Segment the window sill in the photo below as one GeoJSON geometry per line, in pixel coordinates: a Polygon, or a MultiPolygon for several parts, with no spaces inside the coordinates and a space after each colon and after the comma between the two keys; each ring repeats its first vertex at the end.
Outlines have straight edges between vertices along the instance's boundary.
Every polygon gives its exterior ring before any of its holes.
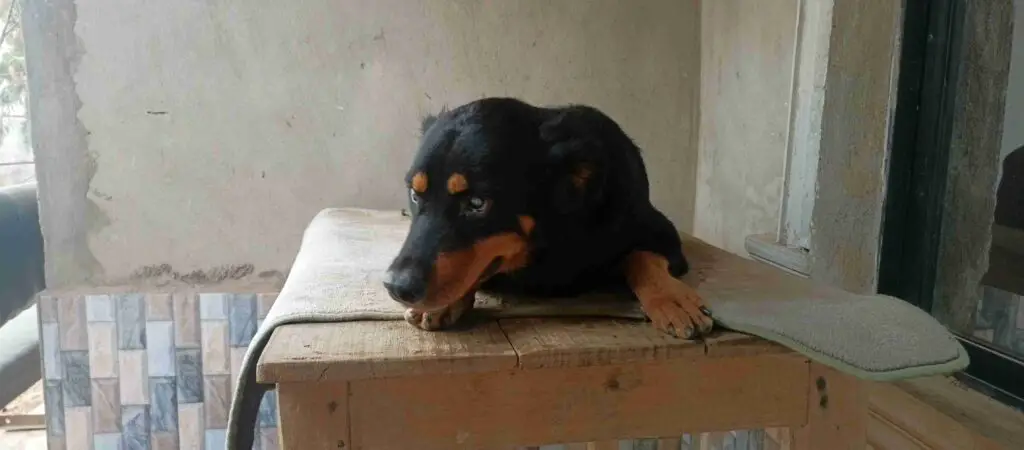
{"type": "Polygon", "coordinates": [[[868,432],[869,443],[875,448],[988,449],[1011,448],[1024,448],[1024,413],[1004,405],[976,391],[964,387],[949,377],[938,376],[891,383],[873,383],[870,392],[870,414],[868,432]]]}
{"type": "Polygon", "coordinates": [[[810,261],[808,252],[802,249],[792,248],[778,243],[774,236],[770,234],[749,235],[745,240],[745,249],[752,258],[758,261],[763,262],[792,274],[806,278],[809,274],[810,261]]]}

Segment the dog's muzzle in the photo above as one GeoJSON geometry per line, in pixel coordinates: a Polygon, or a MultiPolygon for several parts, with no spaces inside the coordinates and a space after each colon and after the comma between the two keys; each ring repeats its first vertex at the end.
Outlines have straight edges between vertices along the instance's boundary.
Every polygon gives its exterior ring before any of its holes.
{"type": "MultiPolygon", "coordinates": [[[[403,305],[411,307],[424,301],[430,290],[430,273],[415,266],[406,267],[389,269],[385,274],[383,284],[390,297],[403,305]]],[[[472,285],[470,292],[474,291],[481,284],[498,272],[503,262],[503,258],[497,257],[488,264],[484,271],[480,274],[472,285]]],[[[453,298],[449,301],[443,301],[439,303],[447,304],[457,300],[453,298]]],[[[459,293],[459,298],[469,293],[459,293]]],[[[464,276],[472,276],[470,273],[464,276]]]]}

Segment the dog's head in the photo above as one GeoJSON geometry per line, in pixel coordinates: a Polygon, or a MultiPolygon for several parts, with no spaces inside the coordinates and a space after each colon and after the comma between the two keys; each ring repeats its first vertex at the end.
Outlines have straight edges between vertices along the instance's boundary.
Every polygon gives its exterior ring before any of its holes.
{"type": "Polygon", "coordinates": [[[405,178],[412,218],[409,232],[403,245],[387,271],[384,284],[391,297],[404,305],[427,311],[443,308],[475,293],[480,284],[493,275],[516,270],[529,263],[531,242],[539,221],[557,211],[568,211],[586,198],[584,185],[596,174],[592,165],[573,157],[566,140],[555,131],[550,111],[533,107],[517,100],[490,98],[476,101],[423,119],[421,144],[405,178]]]}

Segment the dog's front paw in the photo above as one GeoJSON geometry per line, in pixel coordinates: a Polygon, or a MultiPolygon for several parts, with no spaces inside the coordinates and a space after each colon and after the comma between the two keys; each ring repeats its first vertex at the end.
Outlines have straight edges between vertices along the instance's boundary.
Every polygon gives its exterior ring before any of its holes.
{"type": "Polygon", "coordinates": [[[407,309],[404,314],[405,320],[410,324],[420,329],[427,331],[436,331],[448,328],[456,324],[463,315],[473,307],[475,296],[473,293],[458,302],[443,308],[429,311],[424,311],[411,308],[407,309]]]}
{"type": "Polygon", "coordinates": [[[693,339],[710,332],[713,327],[713,320],[709,311],[704,305],[703,301],[697,292],[680,280],[671,278],[670,282],[662,283],[659,289],[647,290],[638,296],[643,309],[655,328],[674,336],[689,339],[693,339]]]}

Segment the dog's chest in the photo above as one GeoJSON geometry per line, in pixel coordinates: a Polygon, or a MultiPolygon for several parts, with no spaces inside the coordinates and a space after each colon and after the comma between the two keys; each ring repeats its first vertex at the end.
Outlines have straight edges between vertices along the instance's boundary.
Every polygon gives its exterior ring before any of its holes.
{"type": "Polygon", "coordinates": [[[569,238],[563,240],[556,245],[546,245],[532,251],[525,266],[513,272],[496,276],[484,287],[490,290],[541,295],[572,295],[616,285],[623,282],[620,265],[623,252],[617,242],[574,239],[569,238]]]}

